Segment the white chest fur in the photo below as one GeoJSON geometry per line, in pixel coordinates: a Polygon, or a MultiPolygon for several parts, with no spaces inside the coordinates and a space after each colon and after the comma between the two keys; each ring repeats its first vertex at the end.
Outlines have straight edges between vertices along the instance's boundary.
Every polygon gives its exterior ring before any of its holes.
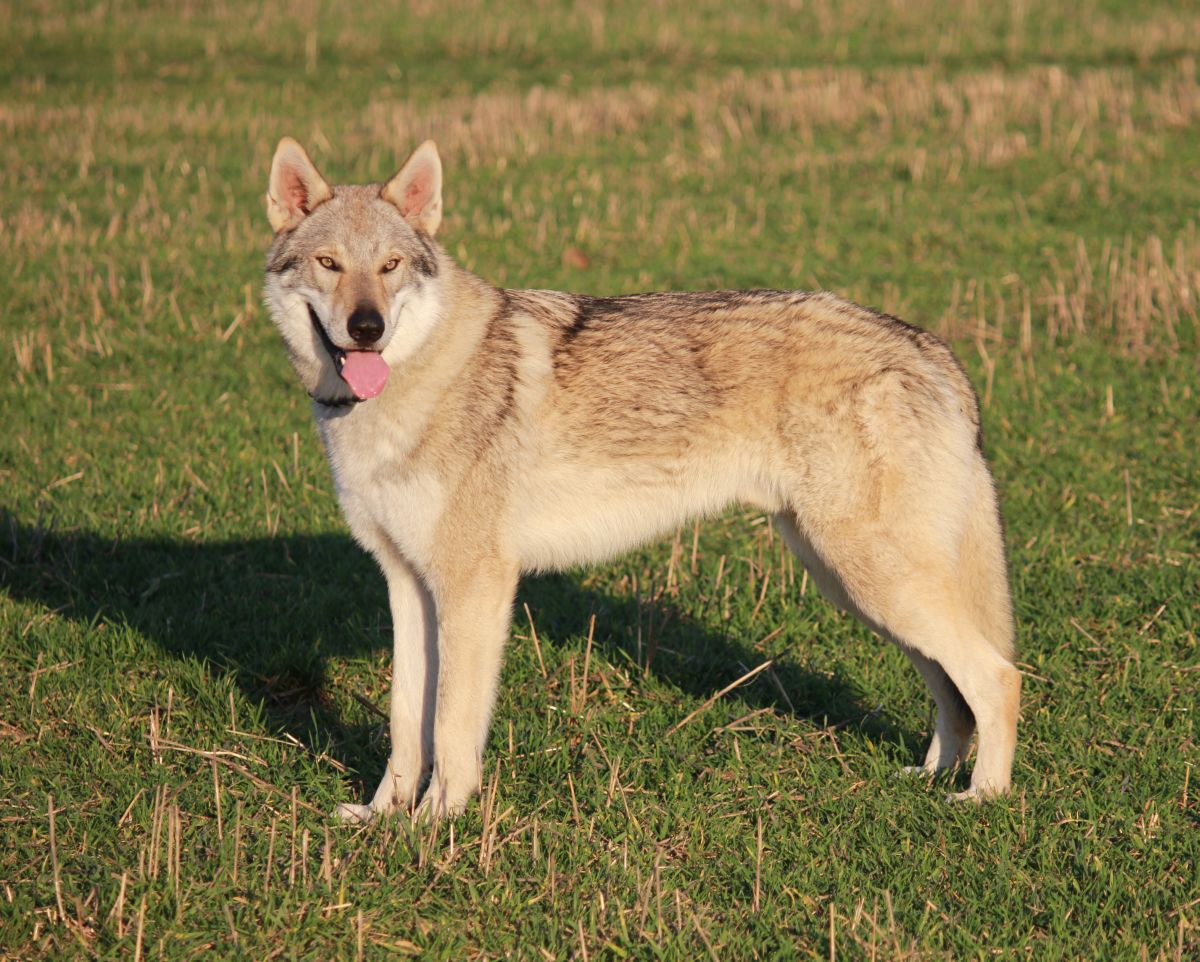
{"type": "Polygon", "coordinates": [[[337,417],[325,418],[318,416],[318,425],[330,462],[339,501],[353,534],[369,551],[378,552],[381,536],[387,539],[406,559],[424,568],[432,555],[437,524],[445,501],[445,491],[435,474],[422,469],[411,455],[419,440],[419,431],[378,416],[380,412],[362,406],[337,417]]]}

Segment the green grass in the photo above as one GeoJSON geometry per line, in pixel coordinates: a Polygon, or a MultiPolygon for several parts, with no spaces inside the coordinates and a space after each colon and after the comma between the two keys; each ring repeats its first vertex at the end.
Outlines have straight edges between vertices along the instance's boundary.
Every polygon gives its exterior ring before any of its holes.
{"type": "Polygon", "coordinates": [[[1200,779],[1195,721],[1200,665],[1200,400],[1200,230],[1200,10],[1193,4],[715,3],[417,4],[349,12],[332,4],[0,4],[0,236],[6,309],[0,337],[0,891],[0,958],[430,958],[874,958],[1192,959],[1200,952],[1200,779]],[[341,827],[325,813],[372,790],[386,755],[388,620],[383,579],[345,533],[307,407],[258,299],[268,229],[261,203],[272,148],[283,133],[300,137],[332,180],[383,179],[421,138],[437,137],[447,163],[447,249],[495,283],[616,293],[659,288],[826,286],[948,334],[983,395],[986,443],[1004,498],[1025,693],[1013,796],[977,807],[942,802],[961,776],[928,784],[891,776],[924,752],[931,706],[908,662],[817,597],[762,518],[738,510],[602,568],[527,581],[522,587],[479,803],[453,825],[341,827]],[[770,658],[773,668],[704,708],[715,693],[770,658]]]}

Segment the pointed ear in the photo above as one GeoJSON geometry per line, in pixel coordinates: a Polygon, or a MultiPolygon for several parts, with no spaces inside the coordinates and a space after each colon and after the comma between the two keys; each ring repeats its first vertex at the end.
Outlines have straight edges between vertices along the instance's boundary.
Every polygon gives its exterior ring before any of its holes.
{"type": "Polygon", "coordinates": [[[413,153],[400,171],[382,188],[381,196],[395,206],[411,225],[433,236],[440,225],[442,214],[442,168],[437,146],[430,140],[421,144],[413,153]]]}
{"type": "Polygon", "coordinates": [[[272,163],[267,198],[267,215],[273,229],[277,232],[296,227],[316,206],[332,197],[332,191],[299,143],[288,136],[279,141],[272,163]]]}

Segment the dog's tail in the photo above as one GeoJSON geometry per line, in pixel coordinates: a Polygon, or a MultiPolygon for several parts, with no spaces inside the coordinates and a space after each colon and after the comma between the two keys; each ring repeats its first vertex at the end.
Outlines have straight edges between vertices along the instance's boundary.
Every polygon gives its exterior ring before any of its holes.
{"type": "Polygon", "coordinates": [[[978,469],[975,473],[975,490],[962,541],[959,570],[963,594],[975,625],[991,646],[1010,662],[1014,659],[1015,634],[1001,519],[996,491],[986,464],[980,456],[978,469]]]}

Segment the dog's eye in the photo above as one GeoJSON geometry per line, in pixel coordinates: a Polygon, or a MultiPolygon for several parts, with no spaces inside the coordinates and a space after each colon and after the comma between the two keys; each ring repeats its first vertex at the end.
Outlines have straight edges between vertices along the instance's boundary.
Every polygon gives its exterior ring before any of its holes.
{"type": "Polygon", "coordinates": [[[393,256],[382,267],[381,273],[389,273],[395,270],[401,262],[402,258],[398,256],[393,256]]]}
{"type": "Polygon", "coordinates": [[[325,269],[336,272],[340,270],[338,265],[330,256],[317,256],[317,262],[325,269]]]}

